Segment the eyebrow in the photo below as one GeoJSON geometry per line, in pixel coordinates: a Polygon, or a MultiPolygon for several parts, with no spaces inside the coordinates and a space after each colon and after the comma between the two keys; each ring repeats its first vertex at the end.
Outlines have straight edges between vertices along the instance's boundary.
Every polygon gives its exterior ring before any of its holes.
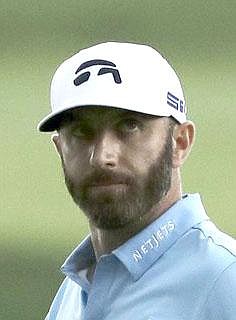
{"type": "Polygon", "coordinates": [[[147,114],[139,112],[136,112],[134,111],[129,110],[121,114],[121,116],[132,116],[146,119],[148,120],[160,118],[161,117],[159,117],[155,115],[147,114]]]}

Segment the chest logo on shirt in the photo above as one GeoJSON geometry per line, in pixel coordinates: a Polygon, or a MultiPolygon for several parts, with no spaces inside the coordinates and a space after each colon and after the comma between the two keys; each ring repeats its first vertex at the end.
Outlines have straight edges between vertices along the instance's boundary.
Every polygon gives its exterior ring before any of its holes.
{"type": "Polygon", "coordinates": [[[143,242],[143,244],[138,249],[134,250],[133,255],[133,259],[137,262],[141,261],[146,254],[155,248],[157,248],[160,246],[161,242],[168,238],[169,234],[173,232],[175,228],[175,223],[171,220],[165,224],[160,227],[156,232],[152,234],[150,238],[143,242]]]}

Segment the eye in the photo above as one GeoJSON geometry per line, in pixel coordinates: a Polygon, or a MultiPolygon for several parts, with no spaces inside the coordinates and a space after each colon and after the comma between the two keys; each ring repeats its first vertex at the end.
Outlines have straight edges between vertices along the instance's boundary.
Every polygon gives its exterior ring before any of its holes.
{"type": "Polygon", "coordinates": [[[81,124],[79,125],[75,126],[77,127],[72,128],[71,132],[73,136],[79,138],[83,138],[88,139],[92,137],[94,133],[93,132],[92,128],[88,126],[85,124],[81,124]]]}
{"type": "Polygon", "coordinates": [[[128,118],[126,119],[124,119],[119,122],[119,129],[124,132],[128,133],[132,133],[140,129],[141,125],[136,119],[128,118]]]}

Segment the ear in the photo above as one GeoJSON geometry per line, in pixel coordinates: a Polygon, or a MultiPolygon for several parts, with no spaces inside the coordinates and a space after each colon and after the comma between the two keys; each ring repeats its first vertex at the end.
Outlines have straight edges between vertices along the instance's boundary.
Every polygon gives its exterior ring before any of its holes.
{"type": "Polygon", "coordinates": [[[51,140],[54,144],[56,150],[60,157],[62,158],[61,143],[61,142],[59,134],[55,134],[51,136],[51,140]]]}
{"type": "Polygon", "coordinates": [[[173,168],[176,168],[181,167],[184,162],[187,158],[191,150],[192,146],[194,142],[195,134],[195,126],[193,122],[189,121],[179,125],[176,125],[173,131],[173,168]]]}

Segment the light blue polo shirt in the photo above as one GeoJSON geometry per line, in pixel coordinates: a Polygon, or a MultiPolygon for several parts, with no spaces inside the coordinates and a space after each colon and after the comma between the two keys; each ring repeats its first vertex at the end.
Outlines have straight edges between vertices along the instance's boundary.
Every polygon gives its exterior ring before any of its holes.
{"type": "Polygon", "coordinates": [[[96,261],[90,238],[86,238],[72,253],[61,268],[66,277],[55,297],[46,319],[51,320],[190,320],[236,320],[236,241],[217,229],[206,214],[198,194],[185,196],[177,202],[159,218],[115,250],[111,254],[102,256],[97,263],[92,284],[86,279],[86,269],[96,261]]]}

